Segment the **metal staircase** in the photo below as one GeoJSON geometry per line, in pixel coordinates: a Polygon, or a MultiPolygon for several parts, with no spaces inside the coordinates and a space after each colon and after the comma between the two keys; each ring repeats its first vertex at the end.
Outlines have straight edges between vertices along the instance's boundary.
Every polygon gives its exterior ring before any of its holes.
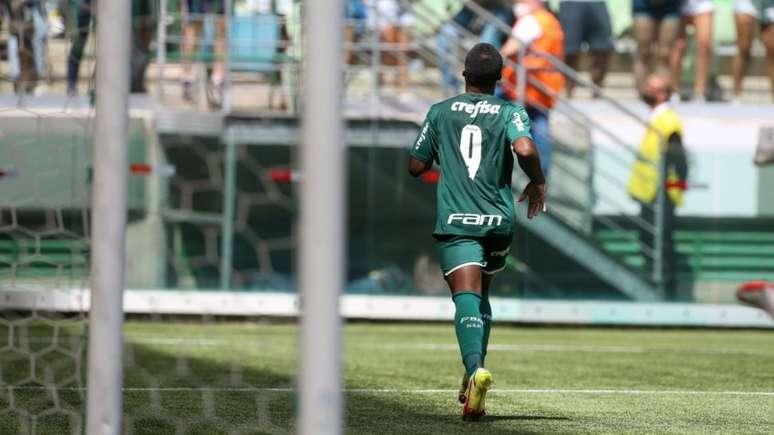
{"type": "MultiPolygon", "coordinates": [[[[640,137],[642,130],[627,138],[620,138],[594,119],[593,114],[585,113],[572,102],[560,97],[560,102],[552,112],[551,137],[554,147],[554,159],[549,180],[549,193],[550,213],[528,221],[523,214],[518,214],[519,225],[631,300],[642,301],[653,301],[662,299],[660,268],[644,272],[626,264],[623,257],[605,249],[601,240],[596,237],[600,229],[609,237],[613,235],[637,246],[643,257],[650,257],[657,266],[660,260],[659,236],[654,246],[641,245],[636,232],[624,228],[635,228],[658,235],[661,230],[625,212],[622,204],[615,204],[605,190],[595,188],[595,179],[603,178],[610,184],[625,188],[627,181],[615,173],[628,173],[628,168],[636,157],[636,142],[640,137]],[[603,154],[627,171],[607,171],[594,164],[594,159],[603,154]],[[615,219],[605,216],[594,216],[593,207],[600,202],[619,211],[615,219]],[[613,150],[596,145],[592,139],[596,135],[601,135],[618,146],[613,150]]],[[[449,25],[459,37],[453,50],[439,51],[434,38],[428,38],[418,41],[418,52],[423,59],[437,65],[441,59],[451,68],[462,69],[463,59],[457,54],[463,53],[479,39],[452,21],[433,15],[421,1],[415,3],[403,0],[403,6],[412,9],[417,20],[427,20],[424,26],[438,29],[449,25]],[[438,53],[434,60],[431,53],[438,53]]],[[[588,87],[601,100],[609,104],[623,116],[641,125],[643,130],[650,127],[645,121],[608,96],[600,89],[556,58],[543,54],[560,71],[578,87],[588,87]]],[[[480,19],[497,23],[500,30],[509,34],[511,27],[474,2],[465,0],[464,4],[480,19]]],[[[519,192],[524,182],[522,177],[515,177],[514,193],[519,192]]],[[[517,69],[522,67],[505,60],[517,69]]]]}

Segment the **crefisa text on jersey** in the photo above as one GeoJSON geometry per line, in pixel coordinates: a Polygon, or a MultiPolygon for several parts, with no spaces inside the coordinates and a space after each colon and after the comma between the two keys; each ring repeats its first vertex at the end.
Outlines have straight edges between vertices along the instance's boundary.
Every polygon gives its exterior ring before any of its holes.
{"type": "Polygon", "coordinates": [[[419,149],[423,141],[425,140],[426,136],[429,126],[429,122],[425,122],[425,124],[421,132],[420,136],[415,145],[415,149],[419,149]]]}
{"type": "Polygon", "coordinates": [[[499,226],[502,222],[503,219],[501,215],[490,215],[467,213],[454,213],[449,215],[447,220],[447,224],[452,224],[456,221],[464,225],[483,226],[499,226]]]}
{"type": "Polygon", "coordinates": [[[454,102],[451,106],[451,111],[463,111],[469,114],[472,119],[479,114],[500,114],[501,105],[491,104],[485,101],[480,101],[474,104],[463,102],[454,102]]]}

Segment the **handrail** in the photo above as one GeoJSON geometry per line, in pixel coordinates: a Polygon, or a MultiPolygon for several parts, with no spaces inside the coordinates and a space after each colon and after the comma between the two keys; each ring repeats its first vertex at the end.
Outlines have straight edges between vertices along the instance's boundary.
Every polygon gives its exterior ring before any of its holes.
{"type": "MultiPolygon", "coordinates": [[[[663,144],[666,138],[647,121],[643,119],[631,110],[606,94],[601,88],[591,81],[586,79],[556,56],[530,47],[529,54],[546,59],[554,68],[568,79],[580,86],[590,88],[594,96],[604,101],[631,120],[658,135],[659,141],[663,144]]],[[[661,254],[663,229],[662,224],[664,188],[659,188],[655,204],[643,204],[642,206],[652,209],[656,217],[656,225],[651,225],[637,216],[630,218],[641,229],[653,235],[654,246],[640,246],[643,254],[653,259],[654,266],[651,276],[654,281],[660,286],[663,281],[661,264],[663,260],[661,254]]],[[[562,104],[556,107],[575,123],[580,117],[588,127],[593,128],[599,131],[636,158],[641,158],[636,148],[628,144],[604,126],[586,116],[570,102],[562,99],[562,104]]],[[[527,69],[523,63],[525,51],[521,50],[520,63],[517,64],[510,59],[505,59],[505,63],[517,71],[519,78],[519,85],[523,86],[527,83],[558,99],[561,97],[527,74],[527,69]]],[[[491,24],[495,25],[497,29],[507,34],[511,33],[511,27],[483,7],[470,0],[464,0],[463,4],[476,15],[487,20],[491,24]]],[[[653,161],[648,162],[655,166],[661,180],[665,171],[663,159],[660,163],[653,161]]],[[[519,95],[524,96],[524,90],[520,89],[519,95]]],[[[625,163],[617,159],[619,163],[625,163]]]]}
{"type": "MultiPolygon", "coordinates": [[[[568,66],[560,59],[548,53],[538,50],[534,48],[530,48],[530,53],[544,57],[551,62],[553,66],[563,74],[581,86],[591,88],[595,96],[609,103],[627,115],[633,120],[648,128],[652,128],[652,126],[638,115],[605,93],[604,90],[591,81],[586,79],[577,71],[568,66]]],[[[479,16],[484,18],[489,22],[495,25],[497,29],[507,34],[511,34],[512,28],[496,16],[478,4],[471,0],[463,0],[463,4],[479,16]]]]}

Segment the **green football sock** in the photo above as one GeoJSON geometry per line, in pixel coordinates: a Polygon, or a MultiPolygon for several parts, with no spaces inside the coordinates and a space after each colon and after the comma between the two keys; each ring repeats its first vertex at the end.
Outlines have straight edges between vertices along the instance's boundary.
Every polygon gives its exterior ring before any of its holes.
{"type": "Polygon", "coordinates": [[[480,305],[480,311],[483,323],[482,349],[481,358],[482,367],[485,365],[485,361],[492,322],[492,312],[487,290],[484,291],[482,297],[480,305]]]}
{"type": "Polygon", "coordinates": [[[455,318],[455,329],[463,361],[468,375],[472,375],[475,370],[482,366],[482,341],[484,330],[484,323],[481,318],[480,306],[481,304],[481,298],[477,293],[470,291],[458,292],[452,297],[456,307],[455,318]]]}

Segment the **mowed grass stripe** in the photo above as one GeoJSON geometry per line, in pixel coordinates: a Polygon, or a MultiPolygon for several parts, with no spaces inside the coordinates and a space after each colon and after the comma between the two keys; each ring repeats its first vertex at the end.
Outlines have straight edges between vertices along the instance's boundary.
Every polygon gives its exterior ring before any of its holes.
{"type": "MultiPolygon", "coordinates": [[[[774,350],[766,351],[757,349],[724,347],[677,347],[657,346],[653,347],[639,346],[615,346],[593,345],[557,344],[526,344],[489,344],[488,351],[517,352],[577,352],[600,353],[644,353],[653,352],[699,354],[717,355],[728,354],[763,356],[774,356],[774,350]]],[[[128,336],[127,341],[131,343],[154,345],[186,345],[194,347],[241,347],[252,340],[241,337],[238,342],[230,339],[190,338],[182,338],[178,339],[135,336],[128,336]]],[[[382,342],[377,344],[351,344],[350,346],[368,350],[379,351],[423,350],[459,351],[457,343],[407,342],[382,342]]],[[[264,344],[265,340],[253,338],[259,344],[264,344]]]]}
{"type": "MultiPolygon", "coordinates": [[[[769,396],[774,397],[774,392],[758,391],[708,391],[686,390],[632,390],[610,389],[574,389],[554,388],[500,389],[494,388],[489,392],[495,394],[594,394],[605,395],[612,394],[635,395],[715,395],[746,396],[769,396]]],[[[122,387],[123,392],[197,392],[201,391],[222,392],[266,392],[293,393],[298,391],[294,388],[250,387],[212,387],[203,386],[199,387],[122,387]]],[[[395,389],[387,388],[381,389],[349,388],[341,390],[346,393],[381,394],[446,394],[457,393],[456,389],[395,389]]],[[[71,391],[86,391],[85,387],[26,386],[7,386],[2,388],[9,390],[48,390],[71,391]]]]}

